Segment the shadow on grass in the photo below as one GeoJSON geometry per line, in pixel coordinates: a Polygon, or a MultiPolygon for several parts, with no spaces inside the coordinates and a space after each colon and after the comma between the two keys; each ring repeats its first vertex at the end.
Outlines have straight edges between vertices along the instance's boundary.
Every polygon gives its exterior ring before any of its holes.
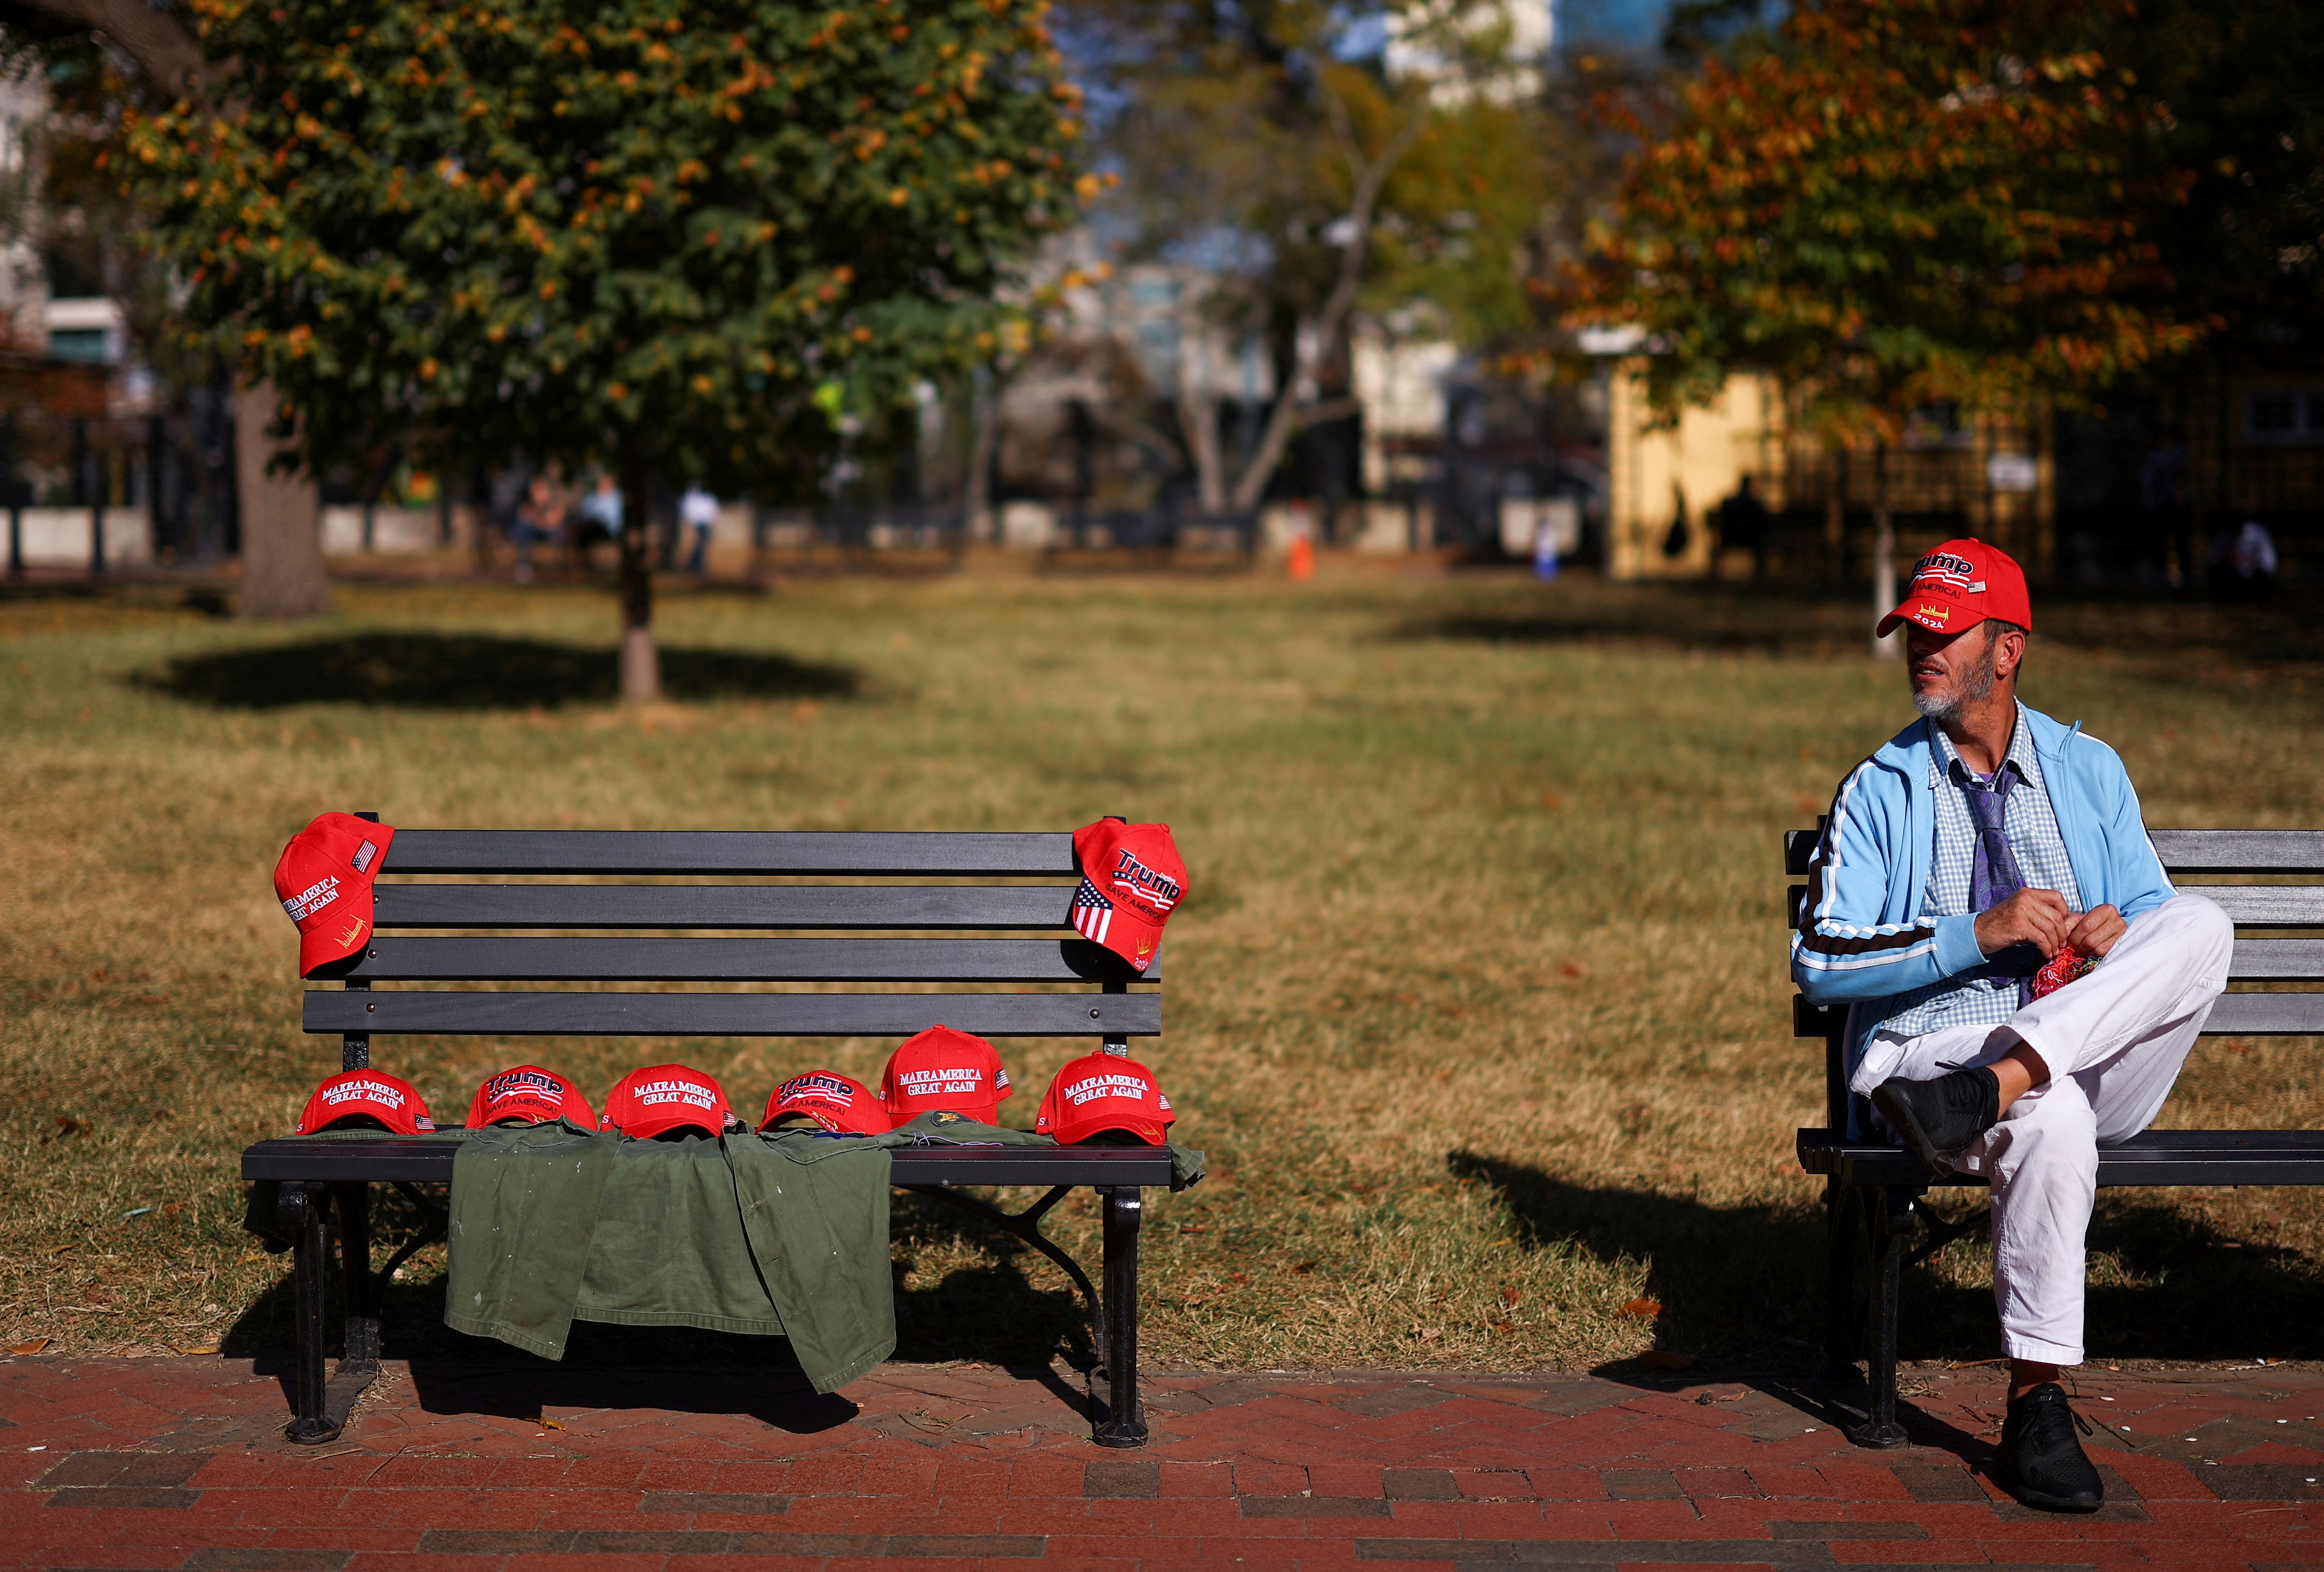
{"type": "MultiPolygon", "coordinates": [[[[1683,582],[1637,586],[1582,585],[1531,595],[1523,605],[1489,605],[1416,617],[1394,626],[1390,637],[1508,644],[1647,643],[1725,653],[1814,654],[1861,652],[1870,633],[1868,608],[1863,593],[1786,586],[1780,595],[1744,583],[1683,582]]],[[[2253,666],[2292,666],[2324,661],[2324,596],[2304,587],[2286,590],[2264,606],[2134,592],[2047,587],[2036,591],[2042,637],[2065,644],[2153,658],[2193,653],[2253,666]]]]}
{"type": "MultiPolygon", "coordinates": [[[[1532,1168],[1458,1150],[1447,1155],[1450,1172],[1491,1184],[1512,1216],[1519,1245],[1532,1249],[1566,1243],[1606,1262],[1623,1257],[1649,1262],[1645,1294],[1663,1307],[1655,1321],[1656,1348],[1694,1355],[1811,1367],[1821,1364],[1825,1267],[1823,1216],[1802,1184],[1803,1205],[1720,1207],[1651,1191],[1572,1185],[1532,1168]]],[[[2324,1270],[2301,1253],[2239,1242],[2169,1200],[2116,1191],[2102,1196],[2087,1239],[2098,1280],[2088,1290],[2086,1343],[2095,1357],[2194,1360],[2324,1356],[2324,1270]]],[[[1981,1361],[1997,1355],[1998,1333],[1981,1238],[1949,1247],[1971,1253],[1973,1283],[1957,1283],[1930,1263],[1906,1271],[1903,1286],[1898,1351],[1902,1360],[1981,1361]]],[[[1939,1203],[1950,1215],[1983,1205],[1962,1197],[1939,1203]]],[[[1626,1360],[1600,1372],[1611,1375],[1638,1368],[1626,1360]]]]}
{"type": "MultiPolygon", "coordinates": [[[[445,710],[522,709],[612,700],[618,692],[617,659],[613,649],[482,634],[396,632],[344,635],[180,657],[161,670],[131,680],[143,688],[217,708],[268,709],[312,703],[351,703],[380,707],[445,710]]],[[[851,668],[802,661],[779,654],[667,646],[659,652],[664,690],[673,699],[839,698],[859,691],[860,675],[851,668]]]]}

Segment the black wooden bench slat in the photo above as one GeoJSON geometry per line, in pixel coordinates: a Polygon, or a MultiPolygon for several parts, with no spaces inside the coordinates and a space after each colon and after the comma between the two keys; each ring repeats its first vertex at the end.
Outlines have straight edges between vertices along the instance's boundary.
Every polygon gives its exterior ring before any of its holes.
{"type": "Polygon", "coordinates": [[[904,1037],[939,1023],[987,1037],[1102,1035],[1111,1037],[1159,1035],[1162,1002],[1159,994],[775,994],[346,990],[308,992],[304,996],[303,1030],[309,1033],[590,1036],[904,1037]]]}
{"type": "Polygon", "coordinates": [[[2240,939],[2236,943],[2228,972],[2230,981],[2324,981],[2324,939],[2240,939]]]}
{"type": "Polygon", "coordinates": [[[2166,870],[2174,873],[2296,873],[2324,874],[2324,830],[2149,830],[2150,837],[2166,870]]]}
{"type": "Polygon", "coordinates": [[[399,829],[383,868],[395,874],[675,874],[1072,875],[1075,871],[1071,835],[1052,833],[761,832],[399,829]]]}
{"type": "Polygon", "coordinates": [[[2324,993],[2230,993],[2219,998],[2206,1022],[2204,1036],[2309,1035],[2324,1033],[2324,993]]]}
{"type": "Polygon", "coordinates": [[[1158,959],[1142,975],[1112,952],[1086,939],[945,939],[648,937],[381,937],[345,978],[359,982],[477,981],[530,982],[561,981],[996,983],[1159,982],[1162,969],[1158,959]]]}
{"type": "Polygon", "coordinates": [[[2300,927],[2324,926],[2324,885],[2181,885],[2182,892],[2201,894],[2216,902],[2237,926],[2269,927],[2300,927]]]}
{"type": "MultiPolygon", "coordinates": [[[[897,1185],[1076,1185],[1167,1187],[1172,1179],[1168,1153],[1157,1148],[930,1147],[899,1148],[893,1151],[891,1179],[897,1185]]],[[[445,1142],[385,1136],[359,1142],[286,1137],[260,1142],[242,1153],[242,1178],[247,1180],[294,1180],[339,1182],[450,1182],[457,1148],[445,1142]]]]}
{"type": "Polygon", "coordinates": [[[380,884],[376,889],[374,922],[381,929],[423,928],[604,929],[1053,929],[1068,927],[1072,891],[1063,887],[727,885],[380,884]]]}
{"type": "MultiPolygon", "coordinates": [[[[2310,1184],[2324,1182],[2324,1132],[2149,1132],[2120,1145],[2100,1148],[2097,1183],[2103,1188],[2215,1184],[2310,1184]]],[[[1893,1146],[1840,1142],[1825,1131],[1801,1131],[1798,1153],[1810,1173],[1835,1176],[1850,1185],[1912,1187],[1982,1187],[1984,1180],[1969,1174],[1933,1180],[1914,1155],[1893,1146]]]]}

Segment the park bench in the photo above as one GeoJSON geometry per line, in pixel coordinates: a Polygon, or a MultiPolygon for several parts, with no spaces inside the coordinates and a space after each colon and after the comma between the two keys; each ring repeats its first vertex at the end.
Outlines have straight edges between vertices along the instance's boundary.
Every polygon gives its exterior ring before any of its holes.
{"type": "MultiPolygon", "coordinates": [[[[375,1035],[884,1038],[894,1040],[939,1022],[990,1038],[1092,1036],[1111,1053],[1160,1031],[1159,964],[1143,973],[1069,929],[1077,872],[1071,834],[493,831],[398,828],[381,872],[372,945],[304,995],[303,1031],[341,1037],[345,1068],[367,1068],[375,1035]],[[817,991],[602,991],[619,982],[662,985],[831,985],[817,991]],[[401,984],[580,985],[543,989],[398,987],[401,984]],[[972,984],[987,992],[913,991],[972,984]],[[1042,985],[1045,991],[989,991],[1009,985],[1042,985]]],[[[279,1182],[277,1227],[293,1251],[297,1394],[290,1438],[318,1445],[336,1438],[356,1397],[379,1371],[378,1290],[413,1252],[444,1234],[446,1210],[420,1185],[449,1184],[458,1141],[382,1133],[368,1140],[281,1138],[258,1142],[242,1154],[242,1178],[279,1182]],[[431,1223],[377,1269],[371,1264],[370,1186],[395,1186],[431,1223]],[[326,1379],[326,1308],[331,1233],[338,1237],[344,1310],[344,1356],[326,1379]]],[[[974,1211],[1057,1263],[1089,1305],[1103,1398],[1093,1426],[1098,1445],[1129,1448],[1147,1438],[1137,1375],[1137,1256],[1143,1188],[1172,1184],[1171,1157],[1161,1148],[908,1146],[893,1151],[893,1183],[974,1211]],[[1040,1228],[1041,1218],[1075,1187],[1093,1188],[1101,1206],[1103,1292],[1040,1228]],[[961,1187],[1047,1186],[1041,1198],[1010,1215],[961,1187]]]]}
{"type": "MultiPolygon", "coordinates": [[[[1989,1222],[1986,1210],[1949,1221],[1921,1205],[1931,1188],[1984,1186],[1978,1175],[1931,1176],[1912,1152],[1877,1140],[1868,1100],[1849,1092],[1841,1062],[1847,1009],[1794,996],[1794,1033],[1825,1040],[1826,1125],[1798,1130],[1795,1147],[1802,1168],[1826,1179],[1828,1247],[1826,1348],[1833,1371],[1853,1370],[1863,1336],[1870,1341],[1866,1422],[1849,1432],[1858,1445],[1885,1449],[1907,1444],[1895,1413],[1897,1332],[1902,1270],[1989,1222]],[[1869,1286],[1859,1283],[1856,1253],[1859,1238],[1868,1243],[1869,1286]],[[1924,1237],[1913,1245],[1916,1216],[1924,1237]]],[[[2170,874],[2260,877],[2265,883],[2181,885],[2218,902],[2237,928],[2229,988],[2208,1018],[2206,1038],[2324,1034],[2324,831],[2155,830],[2150,837],[2170,874]]],[[[2324,1184],[2324,1130],[2153,1130],[2099,1151],[2099,1187],[2324,1184]]],[[[1785,833],[1786,874],[1806,875],[1825,821],[1815,829],[1785,833]]],[[[1805,886],[1789,890],[1789,920],[1796,927],[1805,886]]]]}

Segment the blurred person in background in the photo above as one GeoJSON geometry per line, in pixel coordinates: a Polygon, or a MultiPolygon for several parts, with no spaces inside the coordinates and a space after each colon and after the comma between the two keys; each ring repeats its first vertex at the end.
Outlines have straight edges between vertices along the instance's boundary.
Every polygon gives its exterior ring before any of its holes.
{"type": "Polygon", "coordinates": [[[707,492],[698,479],[690,482],[680,500],[679,510],[681,529],[691,531],[693,541],[686,571],[699,578],[706,574],[706,555],[719,505],[716,498],[707,492]]]}
{"type": "Polygon", "coordinates": [[[564,511],[557,495],[556,487],[546,474],[539,474],[530,480],[522,501],[518,504],[510,532],[516,550],[515,580],[521,583],[530,582],[535,575],[531,549],[536,543],[551,542],[558,539],[564,511]]]}
{"type": "Polygon", "coordinates": [[[577,504],[570,522],[569,539],[576,567],[585,573],[594,569],[593,550],[598,542],[618,542],[623,525],[623,497],[611,475],[601,471],[588,494],[577,504]]]}

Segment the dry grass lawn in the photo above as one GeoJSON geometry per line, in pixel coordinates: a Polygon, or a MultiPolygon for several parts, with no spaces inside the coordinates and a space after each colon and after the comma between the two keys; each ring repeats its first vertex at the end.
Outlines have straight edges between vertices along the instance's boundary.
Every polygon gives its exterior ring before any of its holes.
{"type": "MultiPolygon", "coordinates": [[[[660,617],[678,702],[635,717],[609,706],[611,599],[586,586],[342,585],[333,617],[295,629],[236,625],[172,589],[0,600],[0,1345],[47,1336],[54,1352],[279,1345],[287,1266],[241,1234],[235,1152],[289,1125],[338,1045],[298,1033],[293,936],[268,882],[281,841],[318,809],[366,808],[407,826],[965,829],[1065,828],[1110,811],[1174,825],[1193,890],[1170,934],[1167,1034],[1148,1050],[1212,1179],[1149,1207],[1145,1339],[1157,1365],[1592,1368],[1656,1346],[1727,1361],[1803,1358],[1818,1326],[1820,1193],[1790,1160],[1791,1131],[1819,1109],[1818,1048],[1789,1037],[1777,832],[1809,822],[1845,769],[1909,717],[1897,675],[1861,656],[1854,603],[1359,569],[1337,563],[1306,587],[1262,577],[1038,575],[987,565],[944,578],[845,578],[671,594],[660,617]]],[[[2047,614],[2027,697],[2122,749],[2156,826],[2324,826],[2324,669],[2298,607],[2270,617],[2079,606],[2047,614]]],[[[2093,1350],[2108,1356],[2316,1355],[2324,1322],[2324,1195],[2227,1190],[2109,1196],[2094,1239],[2093,1350]]],[[[1062,1280],[1045,1263],[912,1202],[896,1215],[907,1356],[1038,1355],[1068,1328],[1062,1280]]],[[[483,1073],[536,1053],[600,1094],[625,1068],[675,1057],[720,1075],[741,1105],[812,1062],[874,1076],[889,1043],[379,1040],[374,1054],[456,1119],[483,1073]]],[[[2206,1044],[2164,1115],[2166,1123],[2324,1124],[2315,1041],[2206,1044]]],[[[1907,1354],[1978,1359],[1993,1352],[1980,1244],[1958,1244],[1925,1269],[1907,1324],[1907,1354]]],[[[422,1256],[391,1303],[390,1352],[438,1339],[440,1250],[422,1256]]],[[[1006,1044],[1021,1124],[1071,1044],[1006,1044]]],[[[1061,1230],[1093,1254],[1093,1218],[1067,1212],[1061,1230]]]]}

